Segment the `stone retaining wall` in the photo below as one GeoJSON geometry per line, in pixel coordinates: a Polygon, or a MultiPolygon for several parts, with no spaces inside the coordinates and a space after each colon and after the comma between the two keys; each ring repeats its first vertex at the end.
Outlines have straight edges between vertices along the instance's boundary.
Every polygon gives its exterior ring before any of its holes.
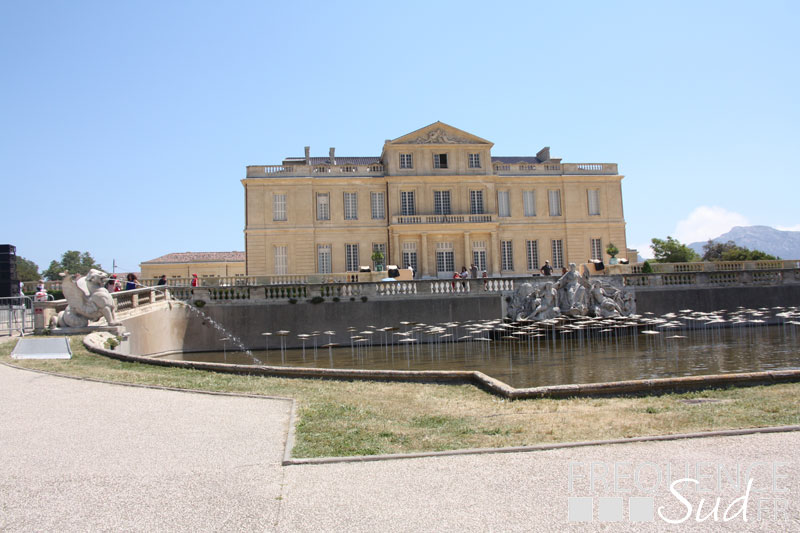
{"type": "MultiPolygon", "coordinates": [[[[265,342],[262,332],[271,332],[270,348],[278,348],[280,342],[275,333],[281,329],[291,332],[284,338],[287,347],[298,347],[302,345],[296,334],[330,330],[337,332],[330,341],[349,346],[351,333],[346,330],[349,326],[361,331],[369,327],[399,326],[402,321],[430,324],[457,321],[498,319],[503,315],[503,300],[500,294],[472,295],[461,294],[448,298],[418,298],[375,301],[346,301],[312,304],[304,301],[293,304],[283,302],[272,304],[264,302],[215,303],[191,310],[181,303],[159,304],[153,311],[123,318],[122,322],[131,334],[129,345],[130,354],[151,355],[182,351],[223,351],[223,339],[227,334],[239,338],[247,349],[263,349],[265,342]],[[210,319],[224,327],[224,332],[214,328],[210,319]]],[[[329,335],[319,335],[318,344],[328,343],[329,335]]],[[[231,341],[225,341],[228,348],[232,347],[231,341]]]]}
{"type": "Polygon", "coordinates": [[[652,312],[658,315],[685,309],[707,312],[725,309],[731,311],[740,306],[747,308],[755,308],[785,306],[800,306],[800,284],[787,284],[780,286],[720,287],[715,288],[701,287],[652,288],[645,289],[637,287],[635,292],[637,313],[652,312]]]}

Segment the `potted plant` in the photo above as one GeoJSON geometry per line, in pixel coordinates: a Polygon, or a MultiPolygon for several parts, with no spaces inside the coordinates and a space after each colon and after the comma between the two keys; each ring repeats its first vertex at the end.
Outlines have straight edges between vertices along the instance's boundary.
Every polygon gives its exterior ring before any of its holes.
{"type": "Polygon", "coordinates": [[[612,243],[609,243],[606,249],[606,253],[612,258],[609,260],[609,264],[617,264],[618,261],[615,256],[619,253],[619,249],[612,243]]]}
{"type": "Polygon", "coordinates": [[[371,254],[371,260],[375,263],[375,267],[376,271],[383,271],[383,265],[384,255],[382,251],[376,250],[371,254]]]}

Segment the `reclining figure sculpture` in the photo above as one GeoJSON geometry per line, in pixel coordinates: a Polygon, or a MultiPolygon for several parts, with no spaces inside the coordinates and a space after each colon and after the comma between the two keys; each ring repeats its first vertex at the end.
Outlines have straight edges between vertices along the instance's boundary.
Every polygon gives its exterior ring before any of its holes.
{"type": "Polygon", "coordinates": [[[105,284],[109,278],[108,274],[96,269],[91,269],[86,276],[72,275],[67,272],[61,273],[63,293],[68,303],[67,308],[52,319],[58,327],[86,327],[90,322],[105,318],[108,325],[119,325],[115,318],[114,301],[105,284]]]}

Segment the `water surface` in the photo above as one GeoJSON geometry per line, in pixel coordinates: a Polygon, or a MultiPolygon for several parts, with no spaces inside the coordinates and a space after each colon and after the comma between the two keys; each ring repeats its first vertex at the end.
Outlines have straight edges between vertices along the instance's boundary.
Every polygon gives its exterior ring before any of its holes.
{"type": "MultiPolygon", "coordinates": [[[[401,343],[391,340],[389,345],[380,345],[384,338],[395,339],[390,335],[377,332],[367,340],[334,348],[323,348],[324,336],[317,337],[315,350],[313,338],[308,340],[305,349],[279,350],[275,339],[268,350],[253,350],[252,354],[266,365],[302,367],[397,370],[477,370],[518,388],[551,385],[735,373],[800,368],[800,330],[797,325],[787,324],[778,326],[740,327],[694,327],[648,334],[635,330],[597,332],[553,330],[542,336],[520,335],[521,340],[503,339],[503,334],[494,333],[491,341],[454,341],[464,332],[454,331],[451,337],[429,343],[401,343]],[[686,338],[669,338],[678,335],[686,338]]],[[[229,350],[225,352],[208,352],[173,354],[168,359],[245,364],[254,364],[253,359],[244,352],[229,350]]]]}

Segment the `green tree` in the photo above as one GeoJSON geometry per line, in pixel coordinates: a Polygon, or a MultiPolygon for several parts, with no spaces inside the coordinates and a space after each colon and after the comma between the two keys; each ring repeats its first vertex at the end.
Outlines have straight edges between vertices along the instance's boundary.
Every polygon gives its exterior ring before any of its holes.
{"type": "Polygon", "coordinates": [[[20,256],[17,256],[16,263],[17,274],[19,281],[37,281],[40,279],[39,268],[35,263],[20,256]]]}
{"type": "Polygon", "coordinates": [[[92,267],[102,271],[102,267],[96,262],[89,252],[82,252],[71,250],[66,252],[62,256],[61,261],[52,261],[47,269],[43,273],[44,277],[49,280],[60,280],[59,273],[65,271],[86,275],[92,267]]]}
{"type": "Polygon", "coordinates": [[[745,247],[739,247],[737,246],[732,249],[728,250],[722,254],[721,261],[746,261],[769,260],[775,260],[776,257],[759,250],[751,250],[745,247]]]}
{"type": "Polygon", "coordinates": [[[776,257],[759,250],[751,250],[745,247],[741,247],[737,245],[732,240],[725,243],[717,243],[710,240],[703,247],[704,253],[702,261],[744,261],[767,260],[775,260],[776,257]]]}
{"type": "Polygon", "coordinates": [[[661,263],[671,263],[699,261],[700,257],[696,252],[686,245],[668,235],[666,240],[655,238],[651,239],[653,252],[655,261],[661,263]]]}
{"type": "Polygon", "coordinates": [[[716,242],[709,240],[703,247],[703,252],[702,261],[721,261],[724,253],[736,248],[736,244],[732,241],[727,241],[726,243],[716,242]]]}

